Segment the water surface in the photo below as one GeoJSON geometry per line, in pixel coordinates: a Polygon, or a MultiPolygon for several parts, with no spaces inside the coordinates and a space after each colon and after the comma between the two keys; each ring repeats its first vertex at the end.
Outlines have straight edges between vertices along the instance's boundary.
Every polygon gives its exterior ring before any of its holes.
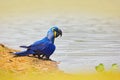
{"type": "Polygon", "coordinates": [[[63,15],[65,16],[60,15],[57,15],[53,16],[24,16],[16,17],[12,16],[5,19],[4,18],[0,20],[0,43],[3,43],[13,48],[22,50],[22,49],[18,47],[21,45],[29,45],[37,40],[38,40],[46,36],[47,30],[52,26],[56,25],[60,27],[63,31],[63,37],[59,38],[56,39],[55,43],[57,47],[57,49],[53,55],[50,57],[53,59],[60,62],[59,67],[62,70],[69,72],[85,70],[94,70],[94,66],[98,65],[100,63],[104,63],[109,69],[111,66],[111,64],[116,63],[120,64],[120,60],[119,62],[120,56],[120,20],[119,18],[101,17],[92,16],[80,15],[63,15]]]}

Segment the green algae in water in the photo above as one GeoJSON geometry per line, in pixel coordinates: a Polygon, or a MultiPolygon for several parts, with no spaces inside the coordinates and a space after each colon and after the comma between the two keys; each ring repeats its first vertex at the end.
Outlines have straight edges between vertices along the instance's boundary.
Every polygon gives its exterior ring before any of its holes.
{"type": "Polygon", "coordinates": [[[118,70],[118,64],[114,63],[115,64],[112,64],[111,70],[113,71],[118,70]]]}
{"type": "Polygon", "coordinates": [[[101,72],[105,71],[104,64],[100,63],[99,65],[95,67],[95,68],[97,72],[101,72]]]}

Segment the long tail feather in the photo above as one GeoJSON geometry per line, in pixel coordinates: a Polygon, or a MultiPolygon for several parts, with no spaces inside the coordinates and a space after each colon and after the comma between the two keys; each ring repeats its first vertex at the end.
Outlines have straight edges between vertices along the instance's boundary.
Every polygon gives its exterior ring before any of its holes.
{"type": "Polygon", "coordinates": [[[27,56],[28,55],[26,51],[21,51],[23,52],[16,52],[15,55],[20,56],[27,56]]]}
{"type": "Polygon", "coordinates": [[[22,48],[30,48],[27,46],[19,46],[22,48]]]}

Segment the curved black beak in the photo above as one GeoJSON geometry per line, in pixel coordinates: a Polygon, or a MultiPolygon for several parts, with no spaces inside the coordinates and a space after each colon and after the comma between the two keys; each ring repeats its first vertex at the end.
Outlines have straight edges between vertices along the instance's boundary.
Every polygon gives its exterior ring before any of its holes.
{"type": "Polygon", "coordinates": [[[59,29],[58,30],[56,33],[56,39],[59,35],[62,36],[62,31],[63,30],[59,29]]]}
{"type": "Polygon", "coordinates": [[[62,30],[60,28],[58,31],[58,33],[62,38],[62,30]]]}

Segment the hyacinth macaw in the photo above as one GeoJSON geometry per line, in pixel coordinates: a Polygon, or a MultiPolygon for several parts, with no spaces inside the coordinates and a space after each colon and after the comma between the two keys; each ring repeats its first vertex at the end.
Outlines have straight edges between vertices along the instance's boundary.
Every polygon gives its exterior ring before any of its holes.
{"type": "Polygon", "coordinates": [[[34,56],[38,55],[38,58],[41,59],[49,59],[50,55],[52,55],[56,48],[54,44],[55,38],[57,38],[59,35],[62,36],[62,32],[60,28],[59,30],[59,28],[55,26],[55,27],[50,28],[47,33],[47,36],[40,40],[33,43],[32,45],[28,46],[20,46],[20,47],[28,49],[26,51],[18,52],[15,53],[16,56],[28,56],[29,54],[33,54],[34,56]]]}

